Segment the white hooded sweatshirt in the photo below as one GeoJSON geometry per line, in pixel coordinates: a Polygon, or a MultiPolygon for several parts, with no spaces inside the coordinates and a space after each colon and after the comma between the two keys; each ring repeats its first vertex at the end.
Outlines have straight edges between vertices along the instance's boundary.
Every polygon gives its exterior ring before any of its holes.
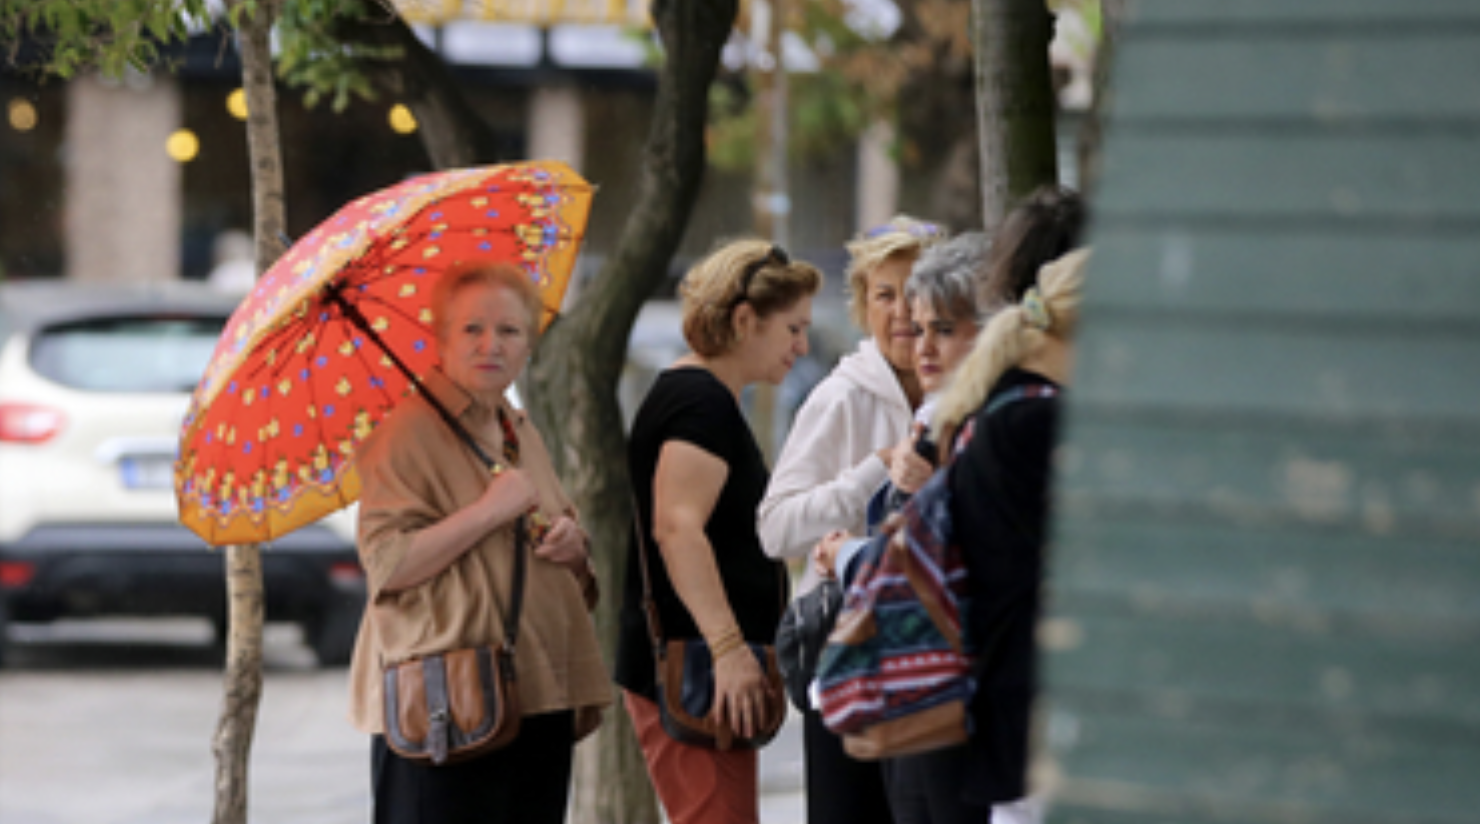
{"type": "MultiPolygon", "coordinates": [[[[804,557],[825,534],[837,528],[861,535],[865,527],[865,509],[870,496],[888,476],[888,466],[876,454],[878,450],[898,443],[907,434],[913,416],[909,401],[893,370],[872,339],[864,339],[855,353],[848,354],[813,390],[797,414],[758,511],[758,529],[763,548],[773,558],[804,557]]],[[[809,565],[801,590],[809,589],[813,576],[809,565]]]]}

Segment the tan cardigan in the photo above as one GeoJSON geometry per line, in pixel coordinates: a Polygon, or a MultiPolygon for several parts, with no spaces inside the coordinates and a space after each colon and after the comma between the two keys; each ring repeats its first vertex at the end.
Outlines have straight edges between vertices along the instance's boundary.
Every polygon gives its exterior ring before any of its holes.
{"type": "MultiPolygon", "coordinates": [[[[477,500],[488,484],[489,473],[424,399],[411,397],[402,403],[367,440],[356,458],[362,487],[359,518],[359,552],[367,576],[369,596],[350,670],[350,720],[358,730],[373,734],[384,732],[380,673],[384,665],[420,655],[501,642],[512,577],[512,530],[507,526],[492,532],[431,581],[393,594],[381,591],[417,532],[477,500]]],[[[516,660],[521,708],[526,715],[568,709],[577,710],[577,733],[582,736],[597,725],[601,708],[611,703],[613,692],[580,582],[568,568],[535,557],[529,546],[525,594],[519,626],[516,660]]],[[[575,514],[556,477],[545,445],[524,414],[506,406],[519,438],[522,467],[538,490],[541,510],[551,517],[575,514]]],[[[477,401],[437,372],[426,383],[492,456],[502,458],[502,435],[495,410],[477,401]]]]}

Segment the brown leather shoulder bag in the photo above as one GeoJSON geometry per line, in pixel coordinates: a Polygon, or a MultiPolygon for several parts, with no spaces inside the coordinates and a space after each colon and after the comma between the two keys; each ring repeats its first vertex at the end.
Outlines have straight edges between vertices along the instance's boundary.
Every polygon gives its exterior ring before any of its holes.
{"type": "Polygon", "coordinates": [[[388,746],[402,758],[439,765],[465,761],[507,745],[517,736],[521,719],[514,662],[525,575],[525,517],[521,517],[514,523],[514,572],[503,643],[422,656],[385,666],[383,673],[385,739],[388,746]]]}

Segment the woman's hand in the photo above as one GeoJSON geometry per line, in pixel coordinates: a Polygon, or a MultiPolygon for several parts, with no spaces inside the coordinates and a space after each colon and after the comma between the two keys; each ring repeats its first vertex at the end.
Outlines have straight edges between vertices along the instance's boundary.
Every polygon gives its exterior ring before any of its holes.
{"type": "Polygon", "coordinates": [[[557,518],[539,546],[535,550],[535,555],[542,559],[563,565],[579,576],[585,575],[588,561],[588,542],[586,534],[576,521],[568,516],[563,515],[557,518]]]}
{"type": "Polygon", "coordinates": [[[912,426],[910,434],[892,449],[889,465],[889,477],[892,484],[902,492],[912,495],[927,482],[935,470],[931,464],[916,452],[915,443],[923,432],[923,426],[917,423],[912,426]]]}
{"type": "Polygon", "coordinates": [[[817,574],[826,579],[835,578],[835,563],[838,552],[851,536],[845,530],[832,530],[813,548],[813,567],[817,574]]]}
{"type": "Polygon", "coordinates": [[[481,505],[500,511],[509,511],[515,516],[524,513],[538,504],[538,491],[526,473],[516,468],[506,467],[491,481],[480,498],[481,505]]]}
{"type": "Polygon", "coordinates": [[[382,591],[392,593],[425,583],[452,565],[470,548],[493,532],[510,524],[519,516],[535,506],[538,500],[537,491],[526,473],[509,467],[493,478],[477,500],[421,530],[414,536],[403,558],[382,585],[382,591]]]}
{"type": "Polygon", "coordinates": [[[711,718],[726,725],[739,736],[748,738],[758,734],[775,711],[779,696],[773,694],[755,657],[747,644],[732,649],[714,662],[715,692],[711,718]]]}

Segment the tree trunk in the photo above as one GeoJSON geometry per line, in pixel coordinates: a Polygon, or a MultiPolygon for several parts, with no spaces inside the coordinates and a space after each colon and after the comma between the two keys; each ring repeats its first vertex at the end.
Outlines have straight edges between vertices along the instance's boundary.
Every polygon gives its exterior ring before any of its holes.
{"type": "MultiPolygon", "coordinates": [[[[214,824],[244,824],[247,820],[248,764],[262,688],[262,652],[264,609],[263,580],[260,547],[254,544],[228,546],[225,551],[229,626],[222,709],[213,743],[216,762],[214,824]]],[[[282,252],[281,238],[285,225],[284,191],[275,96],[271,71],[270,32],[277,8],[271,2],[259,2],[256,13],[244,21],[239,40],[249,113],[247,123],[256,241],[256,258],[259,274],[282,252]]]]}
{"type": "Polygon", "coordinates": [[[243,824],[247,821],[248,769],[256,719],[262,691],[263,592],[260,547],[256,544],[230,545],[225,548],[229,622],[222,708],[213,742],[213,751],[216,761],[213,824],[243,824]]]}
{"type": "MultiPolygon", "coordinates": [[[[643,302],[662,283],[698,194],[705,167],[704,135],[709,87],[738,8],[735,0],[656,0],[651,9],[667,57],[659,71],[657,98],[645,149],[639,193],[615,249],[569,313],[551,325],[530,363],[528,400],[531,412],[550,445],[562,481],[582,513],[582,520],[593,537],[594,560],[604,596],[595,616],[607,656],[614,656],[618,606],[631,533],[630,482],[626,471],[624,430],[617,395],[629,334],[643,302]]],[[[578,748],[574,821],[620,824],[658,821],[649,781],[625,712],[617,705],[591,741],[578,748]]]]}
{"type": "Polygon", "coordinates": [[[976,49],[976,79],[982,179],[983,220],[988,231],[994,231],[1014,205],[1038,186],[1058,182],[1054,117],[1057,106],[1050,72],[1048,48],[1052,33],[1052,18],[1043,0],[973,0],[973,32],[976,49]]]}
{"type": "Polygon", "coordinates": [[[903,83],[897,95],[898,128],[902,141],[901,211],[925,215],[955,231],[982,228],[976,96],[974,48],[960,49],[941,30],[943,23],[958,20],[962,39],[970,38],[971,0],[903,0],[897,3],[902,15],[901,26],[893,39],[913,49],[928,43],[934,57],[917,65],[903,83]]]}

